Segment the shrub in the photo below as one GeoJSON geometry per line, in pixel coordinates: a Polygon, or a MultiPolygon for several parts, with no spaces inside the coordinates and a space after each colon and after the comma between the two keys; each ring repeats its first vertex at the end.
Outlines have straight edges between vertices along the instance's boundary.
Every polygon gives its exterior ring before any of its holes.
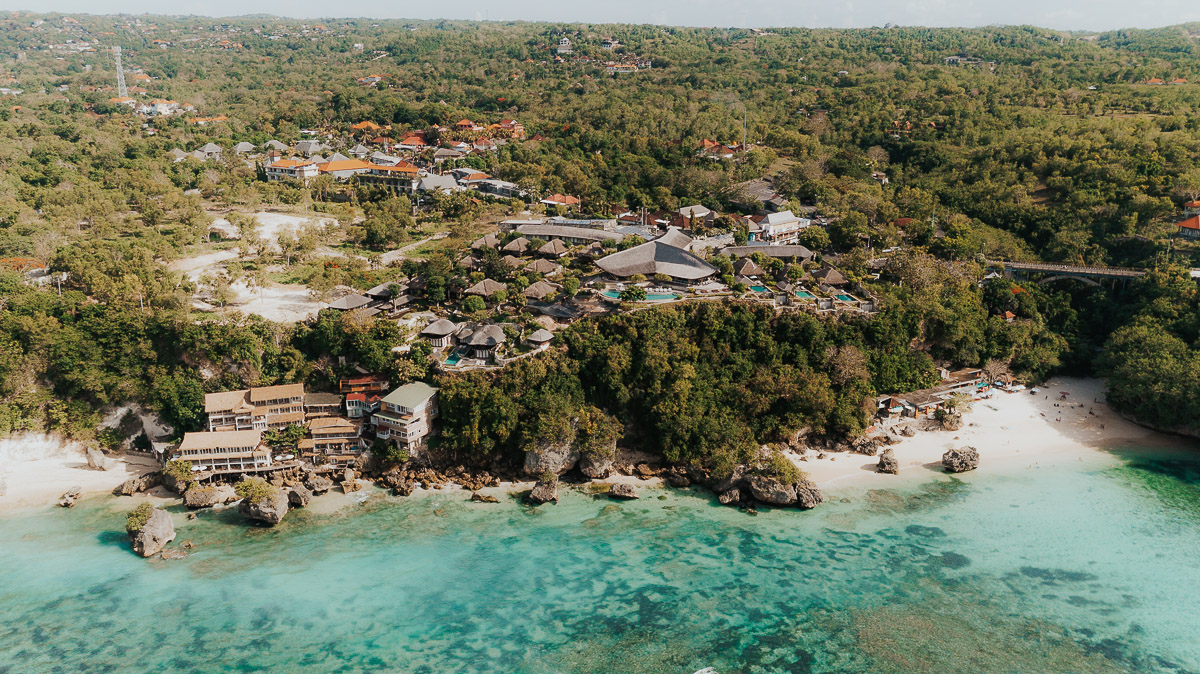
{"type": "Polygon", "coordinates": [[[125,528],[127,532],[132,535],[140,532],[145,525],[153,515],[154,509],[152,505],[148,503],[141,503],[128,513],[127,516],[125,528]]]}
{"type": "Polygon", "coordinates": [[[251,504],[261,504],[273,498],[277,492],[276,488],[261,478],[254,477],[245,479],[239,482],[235,487],[235,491],[240,498],[251,504]]]}
{"type": "Polygon", "coordinates": [[[166,475],[182,482],[192,481],[192,463],[189,461],[176,459],[169,462],[164,467],[162,472],[166,475]]]}

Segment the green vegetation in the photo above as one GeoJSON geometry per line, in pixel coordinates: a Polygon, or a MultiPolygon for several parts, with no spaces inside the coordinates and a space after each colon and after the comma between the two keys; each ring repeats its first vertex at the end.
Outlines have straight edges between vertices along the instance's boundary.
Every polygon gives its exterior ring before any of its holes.
{"type": "MultiPolygon", "coordinates": [[[[237,141],[296,143],[307,128],[370,143],[350,125],[365,120],[438,139],[438,125],[518,119],[530,138],[440,165],[472,168],[515,183],[535,197],[557,192],[576,196],[599,215],[608,205],[652,211],[700,203],[724,213],[748,213],[744,183],[766,177],[791,208],[813,207],[830,225],[806,230],[801,241],[877,297],[881,311],[871,319],[776,315],[748,306],[675,307],[581,322],[564,333],[557,349],[496,373],[444,378],[444,449],[462,457],[514,457],[574,418],[580,438],[593,413],[619,418],[642,443],[675,460],[725,465],[747,458],[750,448],[804,428],[833,435],[861,432],[870,395],[929,385],[939,366],[998,364],[1033,382],[1058,372],[1105,375],[1117,406],[1164,428],[1195,427],[1200,334],[1195,283],[1185,271],[1200,264],[1200,245],[1170,238],[1183,202],[1200,198],[1200,86],[1146,86],[1148,78],[1199,80],[1197,25],[1081,36],[1033,28],[781,30],[759,37],[744,30],[514,23],[344,21],[331,33],[300,32],[299,22],[253,17],[223,20],[237,35],[180,18],[154,17],[157,33],[175,44],[156,49],[148,32],[123,18],[83,16],[72,26],[55,14],[33,31],[26,16],[0,24],[0,52],[25,55],[10,66],[23,92],[0,112],[0,316],[0,434],[40,429],[111,447],[118,438],[94,434],[103,406],[138,400],[181,432],[202,428],[204,392],[301,381],[324,390],[353,362],[399,382],[431,378],[428,348],[393,353],[405,336],[394,322],[329,311],[296,326],[192,309],[194,292],[224,308],[240,281],[261,295],[271,278],[303,283],[321,298],[340,285],[362,289],[419,274],[412,304],[529,324],[522,290],[538,276],[508,269],[492,250],[469,275],[455,266],[466,244],[504,218],[541,205],[460,192],[411,198],[321,177],[308,184],[266,182],[263,167],[227,152],[237,141]],[[196,115],[228,117],[203,126],[188,123],[195,115],[142,118],[109,101],[114,75],[108,51],[62,53],[44,47],[71,39],[124,47],[126,67],[150,74],[146,95],[197,103],[196,115]],[[1043,285],[986,277],[985,260],[997,258],[1147,267],[1155,272],[1120,289],[1059,281],[1043,285]],[[619,38],[622,54],[651,59],[653,68],[613,78],[596,62],[554,63],[550,47],[569,34],[578,55],[607,59],[592,35],[619,38]],[[338,224],[281,236],[277,250],[265,243],[246,214],[268,208],[335,217],[338,224]],[[170,268],[171,261],[215,252],[234,254],[219,273],[194,279],[170,268]],[[698,156],[702,140],[740,140],[744,118],[751,149],[727,161],[698,156]],[[420,245],[398,268],[380,265],[380,252],[437,233],[449,236],[420,245]],[[228,150],[222,160],[174,162],[168,149],[194,150],[209,141],[228,150]],[[487,301],[461,292],[484,277],[510,283],[487,301]],[[213,243],[208,226],[223,215],[242,238],[213,243]],[[51,272],[40,287],[16,271],[29,263],[51,272]],[[396,73],[373,87],[355,81],[373,72],[396,73]],[[947,65],[954,55],[979,58],[981,67],[947,65]],[[881,269],[872,262],[893,246],[903,248],[881,269]]],[[[759,261],[769,271],[799,282],[814,270],[793,261],[759,261]]],[[[688,222],[694,233],[749,232],[726,215],[712,223],[688,222]]],[[[569,262],[561,294],[575,296],[591,267],[569,262]]],[[[640,302],[645,291],[629,287],[620,299],[640,302]]],[[[475,140],[450,128],[444,140],[475,140]]],[[[732,261],[713,259],[726,279],[732,261]]]]}
{"type": "Polygon", "coordinates": [[[154,508],[151,504],[143,502],[137,506],[127,514],[125,529],[128,534],[133,535],[141,531],[153,514],[154,508]]]}
{"type": "Polygon", "coordinates": [[[251,477],[242,480],[235,485],[235,490],[238,497],[251,504],[262,504],[274,498],[278,495],[278,489],[262,478],[255,477],[251,477]]]}

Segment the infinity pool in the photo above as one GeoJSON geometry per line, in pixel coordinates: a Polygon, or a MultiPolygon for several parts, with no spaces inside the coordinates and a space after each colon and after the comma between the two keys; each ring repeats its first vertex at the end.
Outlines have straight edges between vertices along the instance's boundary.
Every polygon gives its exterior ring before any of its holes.
{"type": "Polygon", "coordinates": [[[802,299],[815,299],[816,297],[815,295],[807,291],[795,291],[796,296],[802,299]]]}
{"type": "MultiPolygon", "coordinates": [[[[676,294],[651,293],[646,296],[646,301],[661,301],[678,299],[680,296],[676,294]]],[[[614,299],[620,299],[620,292],[612,290],[605,290],[602,294],[606,297],[614,299]]]]}

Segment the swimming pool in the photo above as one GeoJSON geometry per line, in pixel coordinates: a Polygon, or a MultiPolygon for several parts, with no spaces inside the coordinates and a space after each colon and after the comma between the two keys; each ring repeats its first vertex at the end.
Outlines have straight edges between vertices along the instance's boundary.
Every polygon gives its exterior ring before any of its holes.
{"type": "Polygon", "coordinates": [[[769,289],[767,287],[760,285],[754,285],[749,287],[751,291],[758,292],[765,292],[769,289]]]}
{"type": "Polygon", "coordinates": [[[453,366],[458,364],[461,360],[461,356],[457,351],[449,356],[446,360],[444,364],[448,366],[453,366]]]}
{"type": "MultiPolygon", "coordinates": [[[[680,296],[676,294],[651,293],[646,295],[646,301],[661,301],[678,299],[680,296]]],[[[613,299],[620,299],[620,292],[613,290],[606,290],[601,293],[606,297],[613,299]]]]}
{"type": "Polygon", "coordinates": [[[836,300],[837,299],[844,302],[856,302],[857,300],[856,298],[850,295],[846,294],[839,294],[835,295],[836,300]]]}
{"type": "Polygon", "coordinates": [[[796,296],[802,299],[814,299],[817,297],[810,292],[801,290],[795,292],[796,296]]]}

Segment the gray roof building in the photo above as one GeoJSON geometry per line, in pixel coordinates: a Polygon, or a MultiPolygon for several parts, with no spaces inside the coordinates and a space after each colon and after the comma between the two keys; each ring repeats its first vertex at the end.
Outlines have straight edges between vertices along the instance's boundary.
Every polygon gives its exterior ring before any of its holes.
{"type": "Polygon", "coordinates": [[[534,237],[544,239],[558,239],[570,244],[587,243],[595,241],[619,241],[623,238],[621,234],[597,229],[559,225],[535,224],[520,224],[514,230],[525,237],[534,237]]]}
{"type": "Polygon", "coordinates": [[[327,307],[342,311],[347,311],[360,308],[370,304],[371,300],[369,298],[358,294],[352,293],[344,296],[330,303],[327,307]]]}
{"type": "Polygon", "coordinates": [[[438,389],[422,382],[411,382],[393,391],[383,398],[381,402],[390,406],[399,407],[411,410],[415,409],[432,398],[437,394],[438,389]]]}
{"type": "Polygon", "coordinates": [[[468,295],[490,296],[498,291],[507,289],[506,284],[490,279],[484,279],[464,291],[468,295]]]}
{"type": "Polygon", "coordinates": [[[673,278],[686,281],[693,281],[706,278],[716,273],[717,269],[698,257],[680,248],[655,240],[613,254],[597,260],[596,264],[604,271],[614,276],[626,278],[639,274],[649,277],[659,274],[664,274],[673,278]]]}
{"type": "Polygon", "coordinates": [[[801,245],[767,245],[740,246],[732,246],[724,248],[721,252],[727,255],[739,257],[746,257],[756,252],[771,257],[785,259],[796,258],[800,260],[806,260],[813,257],[812,251],[801,245]]]}
{"type": "Polygon", "coordinates": [[[677,227],[669,227],[667,232],[656,240],[667,245],[671,245],[684,250],[687,250],[694,239],[683,233],[681,229],[677,227]]]}
{"type": "Polygon", "coordinates": [[[523,292],[524,296],[529,299],[540,300],[558,291],[559,287],[553,284],[543,281],[538,281],[527,287],[523,292]]]}
{"type": "Polygon", "coordinates": [[[447,319],[443,318],[432,322],[423,329],[420,334],[424,336],[443,337],[452,334],[457,330],[458,326],[447,319]]]}
{"type": "Polygon", "coordinates": [[[493,348],[505,343],[507,338],[502,328],[498,325],[490,324],[478,328],[463,340],[466,345],[475,348],[493,348]]]}
{"type": "Polygon", "coordinates": [[[243,141],[238,143],[233,147],[233,151],[238,154],[243,154],[252,152],[257,148],[251,143],[243,141]]]}
{"type": "Polygon", "coordinates": [[[272,139],[266,142],[264,146],[269,149],[273,149],[279,151],[284,151],[289,147],[277,140],[272,139]]]}

